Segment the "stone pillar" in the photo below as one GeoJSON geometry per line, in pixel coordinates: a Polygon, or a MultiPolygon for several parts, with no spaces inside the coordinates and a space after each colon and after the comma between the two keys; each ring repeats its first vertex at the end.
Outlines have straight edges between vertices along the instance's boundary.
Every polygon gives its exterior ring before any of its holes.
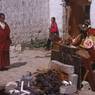
{"type": "Polygon", "coordinates": [[[95,9],[95,0],[92,0],[90,10],[90,16],[91,28],[94,28],[95,30],[95,11],[94,13],[95,9]]]}

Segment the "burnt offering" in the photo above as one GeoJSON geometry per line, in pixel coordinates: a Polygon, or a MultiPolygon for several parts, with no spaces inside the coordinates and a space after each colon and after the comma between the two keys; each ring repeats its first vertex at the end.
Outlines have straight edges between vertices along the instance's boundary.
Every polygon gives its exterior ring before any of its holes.
{"type": "Polygon", "coordinates": [[[61,79],[60,81],[59,73],[53,70],[48,70],[48,71],[44,73],[40,73],[36,75],[36,81],[35,79],[36,83],[35,86],[36,86],[41,90],[43,91],[43,95],[45,94],[46,95],[59,95],[59,89],[62,84],[61,79]]]}

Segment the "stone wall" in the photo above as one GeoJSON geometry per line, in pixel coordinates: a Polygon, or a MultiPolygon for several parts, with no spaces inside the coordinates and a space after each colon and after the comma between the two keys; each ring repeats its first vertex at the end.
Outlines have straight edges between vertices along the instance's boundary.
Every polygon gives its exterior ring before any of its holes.
{"type": "Polygon", "coordinates": [[[43,39],[47,37],[48,33],[49,17],[49,0],[0,0],[0,12],[1,12],[5,13],[6,17],[6,20],[9,25],[11,29],[11,36],[13,43],[17,44],[19,43],[28,42],[32,40],[30,39],[35,39],[37,37],[41,39],[43,39]]]}

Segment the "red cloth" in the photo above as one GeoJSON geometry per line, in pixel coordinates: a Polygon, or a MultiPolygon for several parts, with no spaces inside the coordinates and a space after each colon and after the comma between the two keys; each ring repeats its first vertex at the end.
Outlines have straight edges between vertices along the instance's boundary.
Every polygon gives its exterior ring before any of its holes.
{"type": "Polygon", "coordinates": [[[88,34],[95,36],[95,29],[90,29],[86,32],[88,32],[88,34]]]}
{"type": "Polygon", "coordinates": [[[9,51],[0,51],[0,70],[7,68],[8,68],[8,67],[10,64],[10,60],[9,51]]]}
{"type": "Polygon", "coordinates": [[[52,23],[51,24],[50,32],[58,32],[58,27],[56,22],[52,23]]]}
{"type": "Polygon", "coordinates": [[[0,70],[7,68],[10,64],[9,50],[10,44],[11,44],[10,35],[10,29],[8,25],[6,23],[5,28],[6,29],[2,29],[1,25],[0,28],[0,70]]]}
{"type": "Polygon", "coordinates": [[[10,35],[10,29],[8,25],[6,23],[5,28],[6,29],[2,29],[0,25],[0,51],[5,50],[9,50],[10,42],[11,44],[10,35]]]}

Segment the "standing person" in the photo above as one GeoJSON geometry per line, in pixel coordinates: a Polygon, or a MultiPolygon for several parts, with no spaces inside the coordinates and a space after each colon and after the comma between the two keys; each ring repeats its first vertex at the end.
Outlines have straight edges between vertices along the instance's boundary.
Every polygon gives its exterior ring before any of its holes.
{"type": "Polygon", "coordinates": [[[49,37],[47,42],[46,49],[50,49],[51,43],[52,42],[53,42],[55,37],[58,36],[59,38],[59,32],[58,28],[55,17],[52,17],[51,20],[51,25],[49,31],[49,37]]]}
{"type": "Polygon", "coordinates": [[[2,13],[0,13],[0,70],[8,70],[10,63],[9,51],[10,43],[11,45],[10,34],[10,29],[8,25],[5,21],[5,15],[2,13]]]}

